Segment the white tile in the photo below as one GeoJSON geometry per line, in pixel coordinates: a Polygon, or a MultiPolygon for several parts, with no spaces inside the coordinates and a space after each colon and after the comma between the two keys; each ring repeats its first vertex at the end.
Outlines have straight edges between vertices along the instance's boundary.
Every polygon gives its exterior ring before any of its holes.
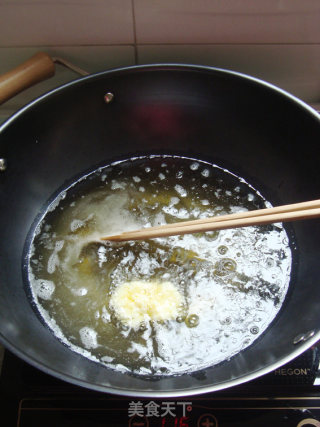
{"type": "Polygon", "coordinates": [[[320,80],[319,76],[320,64],[320,45],[206,45],[202,46],[186,45],[176,45],[152,46],[146,45],[138,47],[138,59],[140,64],[151,63],[184,63],[206,65],[229,69],[247,74],[263,79],[284,89],[307,102],[320,102],[320,80]]]}
{"type": "Polygon", "coordinates": [[[209,0],[163,0],[159,1],[153,0],[134,0],[137,38],[138,43],[233,43],[313,43],[320,42],[320,4],[319,0],[209,0]]]}
{"type": "Polygon", "coordinates": [[[133,42],[133,20],[131,0],[11,0],[0,0],[0,46],[31,46],[86,45],[128,44],[133,42]]]}
{"type": "MultiPolygon", "coordinates": [[[[56,56],[61,57],[84,69],[90,73],[98,72],[118,67],[133,65],[135,64],[134,48],[131,46],[106,46],[86,47],[52,47],[14,48],[0,48],[0,75],[12,69],[39,51],[45,51],[52,57],[56,56]]],[[[60,65],[55,65],[55,75],[49,79],[39,83],[33,87],[26,90],[0,106],[0,123],[24,105],[44,93],[58,86],[78,78],[77,74],[60,65]]]]}

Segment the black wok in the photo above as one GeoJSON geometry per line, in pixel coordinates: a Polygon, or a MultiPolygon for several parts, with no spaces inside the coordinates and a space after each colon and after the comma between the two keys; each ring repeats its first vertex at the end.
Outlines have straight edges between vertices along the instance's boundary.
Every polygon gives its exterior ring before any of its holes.
{"type": "Polygon", "coordinates": [[[297,222],[287,227],[294,249],[293,272],[288,296],[278,316],[262,337],[230,360],[197,373],[158,379],[139,377],[110,370],[73,352],[55,338],[37,317],[28,300],[23,283],[23,254],[26,237],[38,213],[43,210],[50,196],[68,181],[89,169],[113,159],[139,153],[176,153],[211,161],[242,176],[257,188],[274,204],[286,204],[319,198],[320,179],[318,149],[320,141],[320,121],[316,112],[294,97],[264,82],[235,73],[206,67],[167,65],[123,68],[86,77],[55,90],[31,103],[16,114],[0,127],[0,157],[6,159],[7,167],[0,175],[1,206],[0,214],[0,335],[2,343],[11,351],[35,367],[66,381],[100,391],[129,395],[152,396],[183,396],[224,389],[258,377],[280,366],[302,353],[320,338],[320,295],[319,276],[320,220],[297,222]],[[108,91],[114,94],[113,102],[106,103],[103,97],[108,91]]]}

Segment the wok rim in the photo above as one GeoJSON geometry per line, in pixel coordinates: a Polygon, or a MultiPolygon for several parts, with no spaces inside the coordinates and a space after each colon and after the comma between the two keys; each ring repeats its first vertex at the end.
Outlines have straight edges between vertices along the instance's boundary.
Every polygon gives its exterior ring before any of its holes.
{"type": "MultiPolygon", "coordinates": [[[[156,398],[175,398],[202,395],[213,392],[221,391],[241,385],[256,379],[269,373],[285,365],[303,353],[320,340],[320,331],[312,336],[308,341],[300,345],[299,348],[276,362],[264,368],[262,368],[247,375],[238,378],[213,385],[193,388],[188,390],[182,389],[171,391],[155,391],[149,390],[145,391],[135,390],[105,386],[81,380],[71,375],[64,374],[42,363],[40,363],[33,357],[28,355],[23,351],[19,349],[1,335],[1,342],[6,343],[5,347],[25,362],[45,373],[58,379],[96,392],[109,393],[114,395],[127,397],[156,398]]],[[[101,367],[105,369],[110,369],[108,368],[101,367]]]]}
{"type": "Polygon", "coordinates": [[[19,109],[12,115],[3,122],[0,126],[0,133],[17,118],[30,108],[45,99],[67,88],[95,78],[110,74],[124,72],[148,70],[156,69],[161,70],[173,68],[177,70],[211,71],[242,78],[246,80],[254,82],[266,87],[280,94],[308,110],[314,117],[320,121],[320,114],[312,107],[307,103],[296,96],[272,83],[250,75],[232,70],[217,67],[193,64],[173,63],[151,63],[153,64],[132,65],[134,66],[119,67],[91,74],[87,76],[80,77],[57,87],[37,97],[19,109]]]}
{"type": "MultiPolygon", "coordinates": [[[[320,330],[304,343],[300,343],[298,348],[272,364],[235,379],[228,380],[214,385],[198,386],[191,389],[182,389],[159,391],[146,390],[146,391],[127,389],[101,385],[85,381],[68,374],[62,373],[43,363],[41,363],[35,358],[29,355],[10,341],[2,334],[0,334],[0,342],[10,351],[25,362],[45,373],[51,375],[60,380],[97,392],[108,393],[119,396],[150,398],[172,398],[193,396],[220,391],[238,386],[258,378],[267,374],[288,363],[306,351],[320,339],[320,330]]],[[[279,94],[306,110],[320,123],[320,114],[307,103],[289,92],[273,84],[259,78],[244,73],[217,67],[193,64],[173,63],[155,63],[120,67],[111,69],[91,74],[87,76],[78,78],[57,87],[39,96],[22,107],[3,122],[0,126],[0,133],[31,108],[49,97],[66,89],[77,85],[89,80],[112,74],[126,73],[131,71],[174,70],[181,70],[209,72],[215,72],[239,78],[256,83],[269,89],[274,92],[279,94]]]]}

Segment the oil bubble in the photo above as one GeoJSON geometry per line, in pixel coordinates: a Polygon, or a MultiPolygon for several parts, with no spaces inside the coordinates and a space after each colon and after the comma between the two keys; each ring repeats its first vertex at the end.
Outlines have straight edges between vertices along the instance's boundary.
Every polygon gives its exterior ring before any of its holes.
{"type": "Polygon", "coordinates": [[[199,322],[199,316],[195,314],[191,314],[185,319],[185,323],[187,327],[192,328],[198,326],[199,322]]]}
{"type": "Polygon", "coordinates": [[[201,173],[202,176],[205,177],[209,177],[210,175],[210,171],[208,169],[204,169],[201,173]]]}
{"type": "Polygon", "coordinates": [[[230,317],[226,317],[225,319],[220,321],[221,324],[224,325],[230,325],[232,323],[232,319],[230,317]]]}
{"type": "Polygon", "coordinates": [[[215,266],[214,274],[215,274],[218,276],[225,276],[235,271],[237,266],[236,262],[233,259],[229,258],[223,258],[216,263],[215,266]]]}
{"type": "Polygon", "coordinates": [[[260,333],[259,332],[259,327],[257,326],[252,326],[250,329],[250,333],[255,335],[256,334],[260,333]]]}
{"type": "Polygon", "coordinates": [[[206,232],[205,234],[206,238],[211,240],[215,240],[217,239],[219,235],[219,231],[212,231],[210,232],[206,232]]]}
{"type": "Polygon", "coordinates": [[[182,303],[178,305],[177,309],[178,313],[178,317],[183,317],[185,319],[187,315],[188,310],[187,306],[183,303],[182,303]]]}
{"type": "Polygon", "coordinates": [[[195,162],[190,165],[190,169],[195,171],[196,170],[199,168],[199,163],[195,162]]]}
{"type": "Polygon", "coordinates": [[[142,322],[139,326],[139,332],[145,332],[147,329],[148,328],[146,322],[142,322]]]}
{"type": "Polygon", "coordinates": [[[222,245],[218,247],[218,251],[220,255],[225,255],[227,253],[228,249],[228,247],[224,245],[222,245]]]}

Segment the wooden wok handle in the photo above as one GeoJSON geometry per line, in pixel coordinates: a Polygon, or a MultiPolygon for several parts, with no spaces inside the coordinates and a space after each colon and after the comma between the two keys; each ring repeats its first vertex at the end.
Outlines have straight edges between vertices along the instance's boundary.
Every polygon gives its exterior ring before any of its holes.
{"type": "Polygon", "coordinates": [[[54,75],[55,71],[54,63],[50,56],[43,52],[39,52],[26,61],[10,71],[0,76],[0,104],[1,104],[20,92],[36,83],[37,83],[54,75]]]}

